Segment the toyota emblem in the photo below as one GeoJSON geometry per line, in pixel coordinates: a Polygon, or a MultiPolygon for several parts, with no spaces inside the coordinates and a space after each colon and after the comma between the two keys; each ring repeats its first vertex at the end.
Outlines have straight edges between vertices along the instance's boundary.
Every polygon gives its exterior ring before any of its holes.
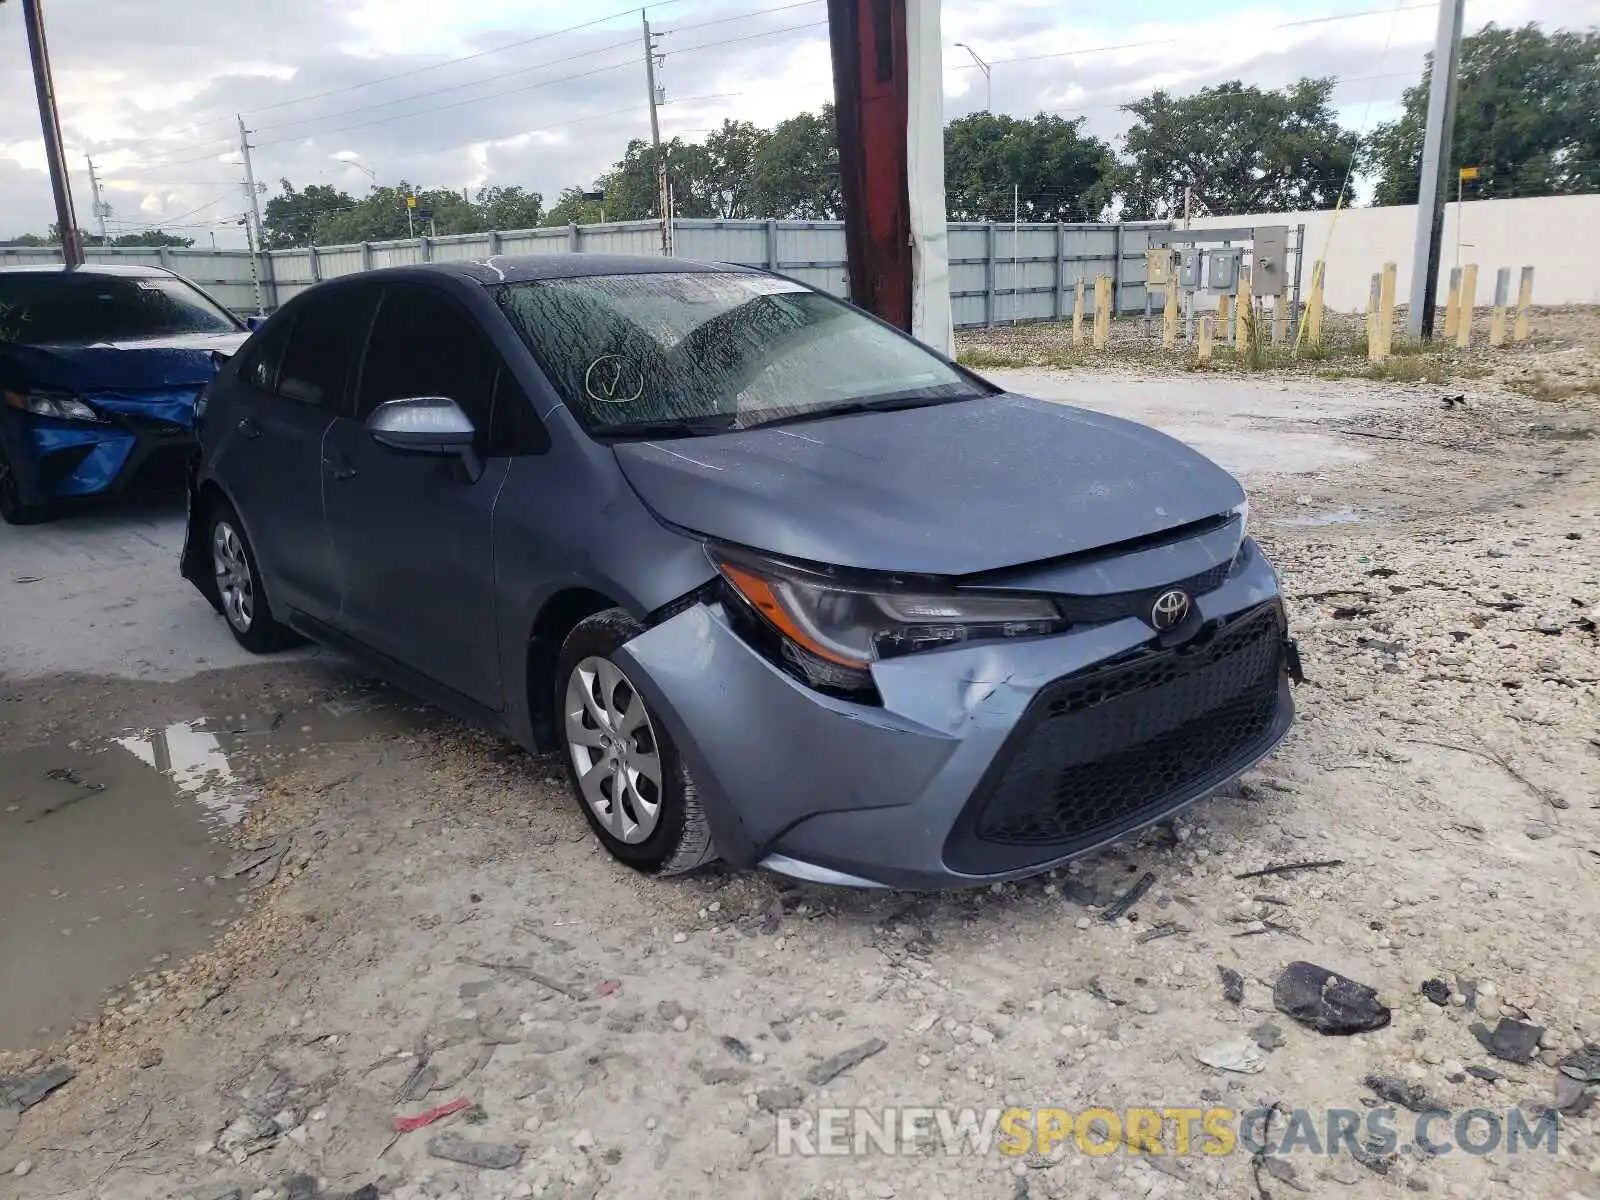
{"type": "Polygon", "coordinates": [[[1161,594],[1155,601],[1151,610],[1151,623],[1156,630],[1163,632],[1169,631],[1179,626],[1188,615],[1191,605],[1190,597],[1183,591],[1174,589],[1161,594]]]}

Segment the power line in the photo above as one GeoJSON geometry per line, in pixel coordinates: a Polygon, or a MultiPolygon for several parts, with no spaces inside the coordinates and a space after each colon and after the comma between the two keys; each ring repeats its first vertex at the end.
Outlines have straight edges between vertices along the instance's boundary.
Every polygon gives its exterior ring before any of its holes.
{"type": "Polygon", "coordinates": [[[799,0],[799,2],[786,4],[774,7],[746,12],[716,19],[678,26],[671,30],[661,31],[667,33],[679,33],[697,29],[751,19],[762,16],[825,3],[827,0],[799,0]]]}
{"type": "MultiPolygon", "coordinates": [[[[493,77],[488,77],[349,109],[285,121],[274,125],[259,126],[253,132],[272,131],[292,126],[349,115],[459,91],[575,61],[599,56],[621,48],[634,49],[634,40],[630,38],[623,42],[616,42],[601,48],[548,61],[493,77]]],[[[617,65],[635,65],[631,58],[627,63],[617,65]]]]}

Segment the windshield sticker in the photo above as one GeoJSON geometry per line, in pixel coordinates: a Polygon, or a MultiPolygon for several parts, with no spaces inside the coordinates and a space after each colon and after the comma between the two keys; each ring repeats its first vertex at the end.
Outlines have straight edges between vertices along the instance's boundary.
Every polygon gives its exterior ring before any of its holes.
{"type": "Polygon", "coordinates": [[[597,402],[622,405],[632,403],[641,397],[645,384],[643,372],[631,359],[615,354],[600,356],[590,364],[584,375],[584,388],[587,395],[597,402]]]}

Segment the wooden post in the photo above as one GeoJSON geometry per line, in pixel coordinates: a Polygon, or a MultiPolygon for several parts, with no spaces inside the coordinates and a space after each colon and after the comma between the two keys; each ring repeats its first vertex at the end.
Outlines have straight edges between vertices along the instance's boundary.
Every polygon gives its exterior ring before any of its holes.
{"type": "Polygon", "coordinates": [[[1217,322],[1216,329],[1226,337],[1232,328],[1232,296],[1226,292],[1218,296],[1217,322]]]}
{"type": "Polygon", "coordinates": [[[1449,289],[1447,298],[1444,334],[1445,340],[1451,340],[1455,338],[1459,321],[1459,313],[1461,268],[1452,268],[1449,280],[1449,289]]]}
{"type": "Polygon", "coordinates": [[[1178,289],[1175,278],[1166,285],[1163,321],[1163,348],[1171,349],[1176,345],[1178,332],[1178,289]]]}
{"type": "Polygon", "coordinates": [[[1501,267],[1497,272],[1489,338],[1489,346],[1497,348],[1504,345],[1507,339],[1507,307],[1509,300],[1510,278],[1510,267],[1501,267]]]}
{"type": "Polygon", "coordinates": [[[1314,265],[1312,283],[1306,318],[1306,340],[1309,345],[1321,346],[1324,305],[1325,277],[1325,261],[1317,260],[1314,265]]]}
{"type": "Polygon", "coordinates": [[[1110,279],[1103,275],[1096,278],[1093,330],[1093,343],[1096,349],[1104,349],[1109,341],[1112,292],[1110,279]]]}
{"type": "Polygon", "coordinates": [[[1521,269],[1519,291],[1513,337],[1516,342],[1525,342],[1530,334],[1530,328],[1534,267],[1526,266],[1521,269]]]}
{"type": "Polygon", "coordinates": [[[1397,266],[1393,261],[1384,264],[1380,279],[1378,334],[1380,352],[1374,361],[1383,361],[1392,355],[1396,296],[1397,266]]]}
{"type": "Polygon", "coordinates": [[[1076,283],[1072,322],[1072,345],[1081,345],[1083,338],[1083,324],[1085,309],[1085,281],[1080,278],[1076,283]]]}
{"type": "Polygon", "coordinates": [[[1378,328],[1381,288],[1381,275],[1375,272],[1371,278],[1365,321],[1365,328],[1368,345],[1368,353],[1369,361],[1377,361],[1375,355],[1378,342],[1378,328]]]}
{"type": "Polygon", "coordinates": [[[1235,335],[1234,340],[1237,352],[1242,355],[1247,353],[1259,334],[1257,326],[1255,304],[1252,293],[1252,285],[1247,271],[1241,271],[1237,288],[1237,297],[1235,305],[1235,335]]]}
{"type": "Polygon", "coordinates": [[[1456,333],[1456,346],[1460,349],[1470,349],[1477,280],[1477,265],[1468,263],[1462,270],[1458,308],[1458,327],[1456,333]]]}
{"type": "Polygon", "coordinates": [[[1272,335],[1272,344],[1281,345],[1285,339],[1288,319],[1288,302],[1285,296],[1280,295],[1274,299],[1273,310],[1272,335]]]}
{"type": "Polygon", "coordinates": [[[1212,318],[1208,315],[1203,315],[1200,320],[1197,347],[1197,358],[1200,363],[1208,363],[1212,357],[1212,318]]]}

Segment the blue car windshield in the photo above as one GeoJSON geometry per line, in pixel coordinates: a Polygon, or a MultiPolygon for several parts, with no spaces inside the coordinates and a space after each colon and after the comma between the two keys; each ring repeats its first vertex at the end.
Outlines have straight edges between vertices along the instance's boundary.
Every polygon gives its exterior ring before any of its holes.
{"type": "Polygon", "coordinates": [[[119,276],[89,273],[19,274],[0,273],[0,344],[33,345],[86,345],[178,335],[240,332],[240,325],[224,310],[183,280],[169,276],[119,276]]]}
{"type": "Polygon", "coordinates": [[[543,280],[501,285],[498,303],[566,403],[595,436],[672,432],[704,433],[875,407],[901,407],[981,396],[988,390],[917,342],[818,292],[769,275],[728,271],[625,274],[543,280]]]}

